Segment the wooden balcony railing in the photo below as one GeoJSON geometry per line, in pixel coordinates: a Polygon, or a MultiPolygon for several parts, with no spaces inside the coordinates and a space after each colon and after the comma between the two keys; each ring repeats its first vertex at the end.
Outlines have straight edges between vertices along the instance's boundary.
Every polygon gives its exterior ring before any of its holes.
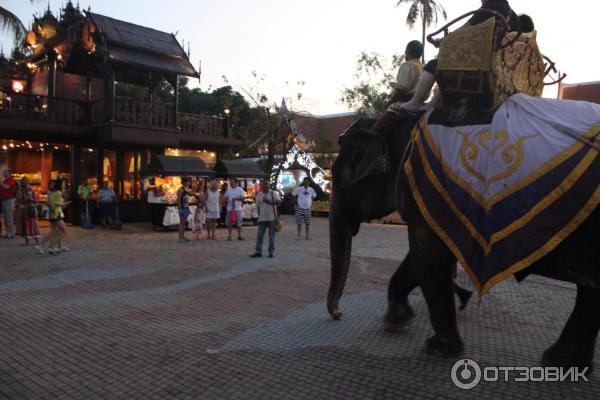
{"type": "Polygon", "coordinates": [[[67,99],[19,93],[20,94],[0,95],[0,118],[6,118],[35,120],[53,123],[70,124],[89,124],[89,103],[67,99]]]}
{"type": "Polygon", "coordinates": [[[116,97],[114,107],[114,121],[120,123],[157,128],[176,128],[176,111],[175,104],[141,102],[130,98],[120,97],[116,97]]]}
{"type": "Polygon", "coordinates": [[[225,133],[223,127],[223,120],[217,117],[193,114],[179,113],[178,115],[180,128],[182,133],[191,134],[208,135],[224,137],[225,133]]]}
{"type": "Polygon", "coordinates": [[[10,95],[0,95],[0,118],[10,118],[42,121],[52,123],[83,125],[98,125],[113,122],[143,128],[178,130],[182,133],[226,137],[222,118],[204,115],[177,113],[174,104],[140,102],[129,98],[117,97],[113,105],[105,99],[89,102],[28,94],[12,94],[10,95]]]}

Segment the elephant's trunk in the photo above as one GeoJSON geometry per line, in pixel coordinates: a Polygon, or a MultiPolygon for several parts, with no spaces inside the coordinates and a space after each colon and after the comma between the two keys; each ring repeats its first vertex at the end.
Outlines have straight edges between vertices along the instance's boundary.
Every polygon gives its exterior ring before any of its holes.
{"type": "Polygon", "coordinates": [[[328,311],[333,318],[337,320],[341,318],[342,314],[339,308],[339,301],[342,295],[345,285],[350,264],[352,241],[352,231],[351,222],[341,206],[341,193],[335,193],[330,208],[330,219],[329,217],[330,238],[331,277],[327,302],[328,311]]]}

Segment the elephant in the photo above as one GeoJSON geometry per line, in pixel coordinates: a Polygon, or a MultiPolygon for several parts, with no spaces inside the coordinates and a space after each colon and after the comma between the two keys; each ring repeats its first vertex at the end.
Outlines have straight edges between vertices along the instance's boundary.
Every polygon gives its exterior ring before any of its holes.
{"type": "MultiPolygon", "coordinates": [[[[458,357],[465,348],[458,329],[453,291],[453,267],[458,261],[422,216],[409,188],[401,163],[410,145],[410,134],[417,121],[416,117],[403,120],[391,131],[380,135],[369,131],[373,121],[365,118],[351,126],[340,138],[340,152],[332,167],[333,181],[333,193],[330,208],[330,236],[331,274],[327,300],[328,313],[336,320],[343,315],[338,305],[347,279],[351,256],[352,238],[359,232],[361,221],[380,218],[396,210],[400,211],[408,227],[409,252],[388,284],[388,306],[384,319],[386,327],[403,327],[415,316],[407,296],[416,286],[420,286],[426,302],[434,335],[426,340],[425,351],[431,354],[446,357],[458,357]]],[[[567,238],[552,251],[521,273],[515,274],[519,281],[531,273],[576,284],[577,290],[575,306],[557,341],[543,353],[542,362],[544,366],[592,368],[594,351],[600,323],[600,247],[595,243],[600,237],[600,206],[567,238]]]]}

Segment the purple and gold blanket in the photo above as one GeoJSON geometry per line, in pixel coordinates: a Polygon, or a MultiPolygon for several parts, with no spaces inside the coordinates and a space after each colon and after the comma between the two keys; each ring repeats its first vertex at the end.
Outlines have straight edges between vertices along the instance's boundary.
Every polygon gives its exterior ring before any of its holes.
{"type": "Polygon", "coordinates": [[[600,105],[585,102],[544,99],[518,94],[508,99],[496,112],[491,124],[454,127],[428,124],[426,114],[413,131],[413,149],[404,167],[413,196],[424,218],[454,254],[466,270],[481,295],[511,275],[528,267],[550,252],[576,229],[593,211],[600,201],[600,105]]]}

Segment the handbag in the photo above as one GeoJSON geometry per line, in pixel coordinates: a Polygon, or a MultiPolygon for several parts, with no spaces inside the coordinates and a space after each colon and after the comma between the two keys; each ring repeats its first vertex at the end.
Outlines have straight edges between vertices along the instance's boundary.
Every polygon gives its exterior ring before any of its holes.
{"type": "Polygon", "coordinates": [[[280,217],[275,203],[274,202],[274,195],[272,195],[273,205],[274,214],[275,218],[275,231],[278,233],[282,232],[283,228],[283,222],[280,217]]]}
{"type": "Polygon", "coordinates": [[[170,226],[178,225],[180,223],[180,219],[179,214],[177,207],[166,207],[165,212],[163,220],[163,226],[167,227],[170,226]]]}
{"type": "Polygon", "coordinates": [[[229,221],[231,226],[236,225],[237,221],[237,214],[234,208],[229,211],[229,221]]]}

